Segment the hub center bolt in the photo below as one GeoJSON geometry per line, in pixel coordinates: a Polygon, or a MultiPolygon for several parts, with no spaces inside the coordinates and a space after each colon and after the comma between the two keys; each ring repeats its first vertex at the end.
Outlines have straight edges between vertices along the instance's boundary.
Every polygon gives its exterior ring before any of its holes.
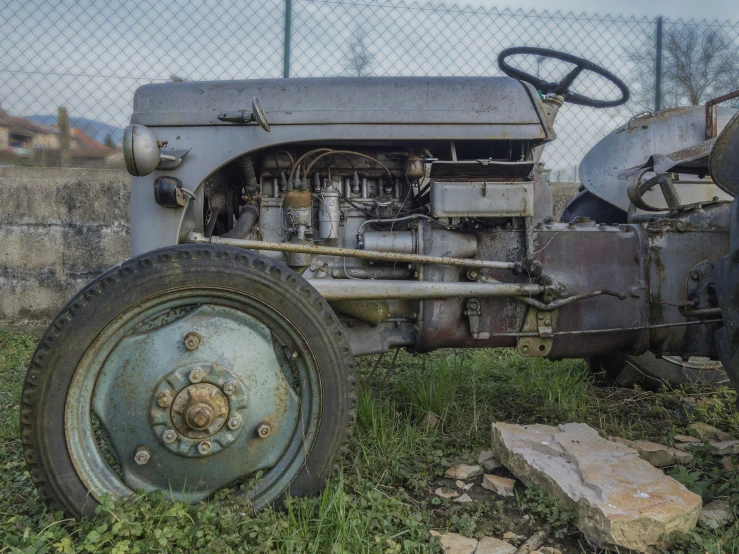
{"type": "Polygon", "coordinates": [[[202,402],[198,402],[189,406],[186,411],[185,420],[190,427],[197,430],[203,430],[209,427],[213,422],[215,418],[215,413],[213,407],[206,403],[202,402]]]}

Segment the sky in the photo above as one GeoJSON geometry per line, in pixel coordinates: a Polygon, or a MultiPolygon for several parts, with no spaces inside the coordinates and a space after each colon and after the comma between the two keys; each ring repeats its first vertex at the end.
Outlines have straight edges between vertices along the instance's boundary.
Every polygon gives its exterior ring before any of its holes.
{"type": "Polygon", "coordinates": [[[529,9],[583,13],[607,13],[613,15],[655,17],[659,16],[702,19],[728,19],[734,22],[739,22],[739,0],[616,0],[555,0],[468,0],[467,4],[486,7],[507,7],[513,9],[529,9]]]}
{"type": "MultiPolygon", "coordinates": [[[[133,109],[133,93],[140,85],[167,81],[174,75],[194,81],[283,77],[284,0],[159,0],[156,11],[149,0],[0,0],[0,106],[15,115],[29,116],[53,114],[64,105],[71,116],[97,120],[117,132],[127,125],[133,109]]],[[[630,50],[651,55],[657,14],[674,20],[664,26],[679,26],[675,19],[716,20],[739,49],[739,0],[445,0],[292,0],[290,77],[321,77],[347,74],[347,46],[358,29],[365,32],[375,61],[370,74],[378,76],[500,76],[496,61],[499,51],[510,46],[536,46],[568,52],[596,62],[638,89],[630,50]],[[564,17],[556,12],[575,12],[575,17],[564,17]]],[[[556,126],[560,139],[546,151],[550,167],[567,169],[578,163],[584,152],[610,131],[647,107],[630,102],[623,110],[596,110],[571,106],[561,111],[556,126]]],[[[611,99],[613,87],[590,76],[579,78],[577,92],[611,99]]],[[[528,69],[546,79],[559,80],[564,70],[554,61],[538,63],[528,60],[528,69]]]]}

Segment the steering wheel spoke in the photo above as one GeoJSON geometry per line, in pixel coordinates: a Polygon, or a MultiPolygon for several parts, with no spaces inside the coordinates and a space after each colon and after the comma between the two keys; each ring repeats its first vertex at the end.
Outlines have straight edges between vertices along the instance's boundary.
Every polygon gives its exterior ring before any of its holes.
{"type": "Polygon", "coordinates": [[[507,75],[531,84],[543,94],[557,94],[562,96],[568,103],[598,108],[616,107],[624,104],[630,99],[630,92],[626,84],[616,76],[604,68],[587,60],[562,52],[543,48],[529,47],[516,47],[503,50],[498,57],[499,68],[507,75]],[[554,59],[573,64],[576,66],[560,80],[556,82],[549,82],[512,66],[506,61],[509,57],[521,54],[554,59]],[[574,82],[584,71],[590,71],[604,78],[614,84],[621,93],[621,97],[615,100],[602,100],[569,91],[574,82]]]}

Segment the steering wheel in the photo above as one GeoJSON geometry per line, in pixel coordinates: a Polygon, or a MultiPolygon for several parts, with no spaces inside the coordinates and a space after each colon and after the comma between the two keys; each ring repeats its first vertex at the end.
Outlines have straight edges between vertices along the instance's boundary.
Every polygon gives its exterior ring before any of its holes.
{"type": "Polygon", "coordinates": [[[498,57],[499,68],[507,75],[531,84],[543,94],[556,94],[562,96],[569,103],[597,108],[617,107],[624,104],[630,99],[630,92],[626,84],[611,72],[587,60],[565,53],[549,49],[533,47],[516,47],[503,50],[498,57]],[[540,57],[550,58],[574,64],[576,67],[566,75],[559,82],[549,82],[513,67],[506,62],[506,58],[517,54],[528,54],[540,57]],[[600,100],[582,95],[569,90],[575,80],[584,71],[590,71],[599,75],[612,82],[621,91],[621,97],[616,100],[600,100]]]}

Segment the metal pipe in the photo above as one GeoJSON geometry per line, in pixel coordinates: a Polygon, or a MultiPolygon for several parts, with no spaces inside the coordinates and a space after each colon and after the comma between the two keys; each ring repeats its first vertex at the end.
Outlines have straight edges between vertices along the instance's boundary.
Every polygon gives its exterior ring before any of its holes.
{"type": "Polygon", "coordinates": [[[324,279],[308,279],[309,283],[327,300],[373,300],[398,298],[407,299],[424,299],[466,297],[504,297],[537,295],[545,292],[546,287],[541,285],[521,284],[507,284],[447,282],[372,280],[324,279]]]}
{"type": "Polygon", "coordinates": [[[188,242],[220,244],[256,250],[288,252],[347,257],[392,262],[400,262],[457,266],[461,267],[514,270],[521,265],[517,263],[432,256],[413,254],[404,254],[312,245],[306,244],[265,242],[254,240],[232,239],[215,236],[208,238],[201,233],[190,232],[188,236],[188,242]]]}

